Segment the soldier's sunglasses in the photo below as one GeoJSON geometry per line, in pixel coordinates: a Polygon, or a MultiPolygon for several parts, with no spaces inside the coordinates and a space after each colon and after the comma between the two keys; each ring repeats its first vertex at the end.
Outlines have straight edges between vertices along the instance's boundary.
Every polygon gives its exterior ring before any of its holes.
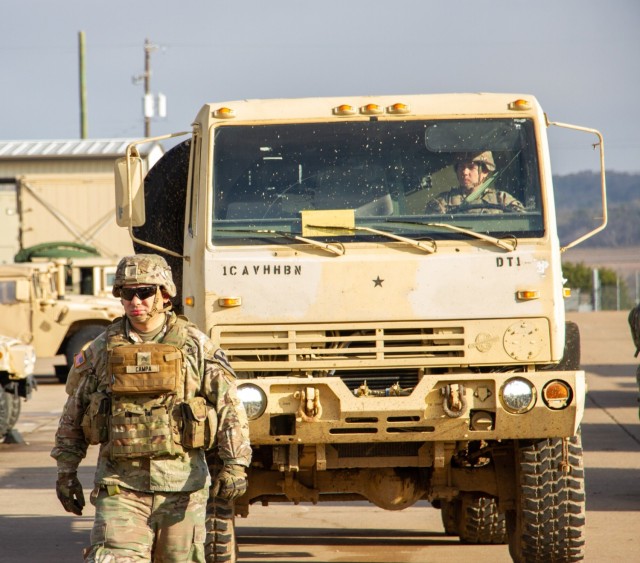
{"type": "Polygon", "coordinates": [[[140,300],[146,299],[156,294],[158,286],[150,285],[151,286],[128,287],[122,287],[120,291],[122,298],[130,302],[136,295],[140,300]]]}

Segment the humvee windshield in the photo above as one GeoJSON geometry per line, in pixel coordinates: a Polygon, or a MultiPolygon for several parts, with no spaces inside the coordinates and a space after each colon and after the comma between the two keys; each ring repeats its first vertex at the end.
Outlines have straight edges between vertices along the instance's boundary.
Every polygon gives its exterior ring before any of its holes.
{"type": "MultiPolygon", "coordinates": [[[[527,119],[419,120],[373,120],[359,121],[258,125],[220,125],[215,132],[213,162],[213,243],[220,245],[279,243],[292,244],[297,242],[289,237],[269,237],[265,233],[301,234],[301,210],[352,209],[358,225],[417,239],[426,238],[438,240],[469,237],[460,231],[433,225],[444,223],[493,236],[540,237],[544,234],[539,176],[533,122],[527,119]],[[444,212],[434,212],[429,202],[458,187],[455,165],[463,156],[488,152],[496,168],[469,201],[464,197],[444,212]],[[505,194],[519,202],[517,210],[499,205],[506,197],[490,197],[491,192],[505,194]]],[[[350,231],[343,236],[334,234],[324,240],[385,240],[378,234],[367,231],[350,231]]]]}

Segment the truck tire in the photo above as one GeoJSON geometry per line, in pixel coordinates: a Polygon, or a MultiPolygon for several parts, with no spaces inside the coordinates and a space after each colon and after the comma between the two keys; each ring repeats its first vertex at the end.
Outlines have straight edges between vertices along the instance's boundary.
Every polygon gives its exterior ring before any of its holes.
{"type": "Polygon", "coordinates": [[[69,338],[64,348],[64,353],[66,360],[66,366],[55,366],[56,376],[61,383],[66,383],[68,373],[73,365],[74,357],[86,344],[94,339],[102,333],[105,329],[105,325],[87,325],[76,332],[69,338]]]}
{"type": "Polygon", "coordinates": [[[441,515],[446,534],[452,536],[459,536],[461,543],[466,544],[486,545],[507,543],[506,521],[505,514],[499,512],[496,501],[491,497],[482,496],[471,494],[464,494],[459,498],[449,502],[443,501],[441,507],[441,515]]]}
{"type": "Polygon", "coordinates": [[[3,441],[7,433],[10,429],[9,425],[11,416],[10,407],[10,394],[6,392],[4,388],[0,386],[0,441],[3,441]]]}
{"type": "Polygon", "coordinates": [[[460,505],[460,500],[453,500],[451,501],[441,501],[440,503],[441,517],[446,536],[459,536],[458,516],[460,505]]]}
{"type": "Polygon", "coordinates": [[[207,563],[236,563],[237,559],[237,544],[236,540],[234,518],[235,512],[233,502],[228,501],[218,498],[213,498],[209,497],[207,508],[205,554],[207,563]]]}
{"type": "Polygon", "coordinates": [[[583,454],[580,435],[565,439],[548,439],[532,443],[516,443],[516,472],[518,476],[518,493],[515,510],[509,510],[506,515],[507,529],[510,555],[515,563],[547,562],[566,563],[582,561],[584,557],[585,537],[585,499],[583,454]]]}
{"type": "Polygon", "coordinates": [[[464,495],[461,500],[460,513],[460,539],[462,543],[483,545],[507,543],[506,522],[505,514],[499,512],[496,500],[491,497],[472,495],[464,495]]]}
{"type": "Polygon", "coordinates": [[[17,422],[21,411],[21,397],[17,393],[5,390],[5,394],[7,397],[8,408],[9,412],[8,423],[8,431],[12,430],[17,422]]]}

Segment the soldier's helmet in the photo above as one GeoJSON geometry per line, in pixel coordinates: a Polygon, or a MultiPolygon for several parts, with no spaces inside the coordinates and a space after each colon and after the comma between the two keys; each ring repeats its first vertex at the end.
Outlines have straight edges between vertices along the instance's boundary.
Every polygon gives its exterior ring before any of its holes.
{"type": "Polygon", "coordinates": [[[175,297],[177,293],[175,284],[172,277],[171,268],[163,257],[155,254],[136,254],[138,255],[127,256],[121,259],[117,267],[112,292],[115,297],[120,297],[122,287],[131,284],[142,284],[157,285],[164,289],[170,297],[175,297]]]}
{"type": "Polygon", "coordinates": [[[471,152],[461,153],[456,156],[455,164],[456,168],[459,163],[468,162],[473,162],[484,166],[488,172],[493,172],[496,168],[494,159],[491,151],[480,151],[478,152],[471,152]]]}

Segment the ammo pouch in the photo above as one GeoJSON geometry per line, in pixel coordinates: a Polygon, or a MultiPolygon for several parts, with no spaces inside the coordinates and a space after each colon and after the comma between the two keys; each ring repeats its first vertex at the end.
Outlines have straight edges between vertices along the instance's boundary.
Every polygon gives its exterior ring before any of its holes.
{"type": "Polygon", "coordinates": [[[183,425],[182,428],[182,446],[187,449],[203,448],[207,450],[212,448],[215,443],[217,428],[217,414],[214,408],[206,403],[206,400],[202,397],[195,397],[181,404],[183,425]]]}
{"type": "Polygon", "coordinates": [[[171,407],[163,404],[146,405],[135,402],[130,403],[114,400],[113,411],[110,423],[110,455],[111,459],[152,458],[175,454],[176,450],[172,436],[172,429],[170,413],[171,407]]]}
{"type": "Polygon", "coordinates": [[[110,398],[105,392],[96,392],[90,395],[90,402],[83,417],[81,425],[85,438],[89,444],[95,445],[107,442],[109,438],[108,433],[108,426],[111,404],[110,398]]]}
{"type": "Polygon", "coordinates": [[[109,354],[110,389],[114,395],[133,395],[138,394],[157,395],[177,392],[182,368],[182,354],[175,346],[164,344],[143,344],[139,345],[127,345],[114,347],[109,354]]]}

